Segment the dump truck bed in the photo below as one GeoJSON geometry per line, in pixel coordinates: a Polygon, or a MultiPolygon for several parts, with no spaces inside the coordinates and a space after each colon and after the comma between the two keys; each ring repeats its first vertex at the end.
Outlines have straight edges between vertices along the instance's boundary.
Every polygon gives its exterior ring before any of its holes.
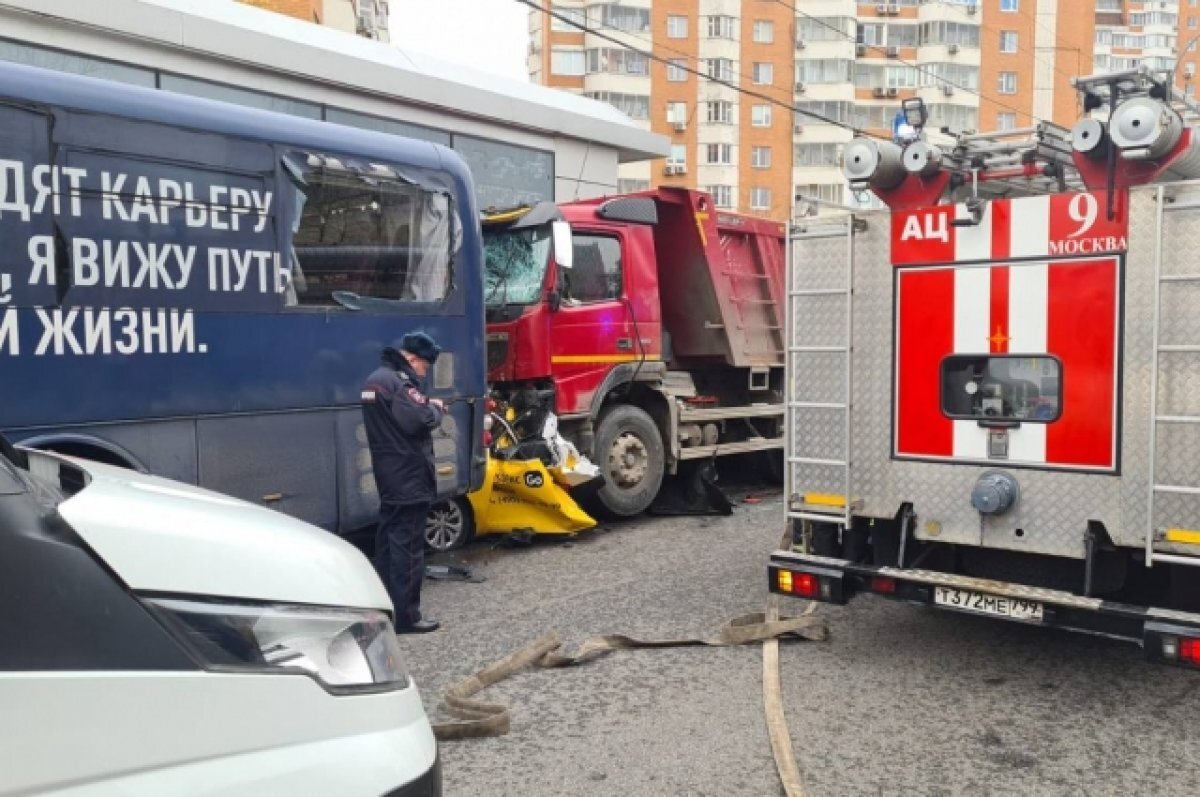
{"type": "Polygon", "coordinates": [[[717,211],[709,194],[685,189],[662,188],[639,195],[654,198],[658,207],[658,221],[654,233],[664,329],[670,335],[670,351],[677,367],[718,364],[742,368],[784,366],[783,324],[786,226],[780,222],[717,211]]]}

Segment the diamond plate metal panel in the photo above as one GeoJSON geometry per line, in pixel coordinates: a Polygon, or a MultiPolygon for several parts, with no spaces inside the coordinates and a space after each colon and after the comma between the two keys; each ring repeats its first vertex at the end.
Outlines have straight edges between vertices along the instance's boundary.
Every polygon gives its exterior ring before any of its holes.
{"type": "MultiPolygon", "coordinates": [[[[1154,265],[1157,250],[1164,239],[1162,271],[1167,274],[1199,273],[1194,254],[1200,250],[1200,210],[1168,212],[1169,224],[1160,229],[1156,186],[1131,192],[1130,253],[1124,263],[1120,453],[1120,475],[1008,468],[995,464],[1016,476],[1023,494],[1014,511],[982,523],[970,503],[971,488],[986,466],[892,460],[893,269],[890,264],[888,216],[884,213],[865,215],[867,230],[854,234],[851,497],[864,501],[864,514],[891,517],[905,500],[915,504],[918,537],[1069,557],[1083,556],[1083,534],[1090,519],[1103,522],[1116,543],[1139,549],[1145,542],[1149,476],[1150,382],[1153,342],[1154,265]]],[[[1182,366],[1163,361],[1160,411],[1200,415],[1200,355],[1194,355],[1182,366]]],[[[819,365],[809,359],[792,358],[788,384],[794,387],[790,400],[836,400],[843,376],[839,361],[830,359],[819,365]]],[[[804,265],[824,287],[837,287],[845,251],[825,240],[795,242],[795,263],[804,265]]],[[[1167,474],[1183,476],[1190,460],[1196,483],[1200,483],[1200,436],[1174,438],[1161,454],[1167,474]]],[[[1166,524],[1200,528],[1200,499],[1159,497],[1159,528],[1166,524]]],[[[1178,319],[1187,307],[1196,305],[1180,296],[1164,303],[1165,321],[1180,343],[1200,343],[1200,321],[1178,319]]],[[[818,476],[814,468],[793,467],[793,487],[818,476]]]]}

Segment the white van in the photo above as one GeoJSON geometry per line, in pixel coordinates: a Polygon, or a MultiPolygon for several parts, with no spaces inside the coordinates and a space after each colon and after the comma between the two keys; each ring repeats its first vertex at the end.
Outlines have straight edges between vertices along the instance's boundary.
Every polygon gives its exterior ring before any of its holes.
{"type": "Polygon", "coordinates": [[[274,511],[181,484],[109,466],[14,448],[0,436],[0,720],[3,724],[0,795],[295,795],[302,794],[422,797],[442,794],[437,747],[417,689],[407,674],[391,621],[389,597],[366,558],[338,537],[274,511]]]}

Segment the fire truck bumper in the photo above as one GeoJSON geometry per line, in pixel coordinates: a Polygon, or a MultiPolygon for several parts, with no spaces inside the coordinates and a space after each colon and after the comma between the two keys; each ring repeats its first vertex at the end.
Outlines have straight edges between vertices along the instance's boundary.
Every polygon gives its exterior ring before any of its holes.
{"type": "Polygon", "coordinates": [[[845,560],[780,550],[771,555],[769,566],[769,590],[774,593],[843,605],[859,593],[870,593],[901,601],[1002,619],[1118,638],[1140,643],[1150,659],[1200,668],[1200,614],[1153,607],[1126,604],[1055,590],[935,571],[853,563],[845,560]]]}

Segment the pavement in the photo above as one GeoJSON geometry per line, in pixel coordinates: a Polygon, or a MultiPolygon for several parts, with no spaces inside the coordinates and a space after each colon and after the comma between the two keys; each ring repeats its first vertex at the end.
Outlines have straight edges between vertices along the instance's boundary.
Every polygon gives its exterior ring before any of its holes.
{"type": "MultiPolygon", "coordinates": [[[[1196,719],[1200,673],[1150,663],[1129,643],[938,611],[864,595],[845,607],[820,607],[832,633],[827,642],[790,642],[780,645],[786,714],[809,795],[1166,795],[1194,793],[1200,755],[1196,719]]],[[[781,795],[763,719],[761,647],[756,646],[622,651],[571,670],[527,670],[480,693],[479,698],[511,705],[513,729],[504,737],[442,743],[446,795],[781,795]]],[[[446,686],[555,628],[570,648],[588,635],[614,632],[647,637],[709,636],[732,616],[762,610],[767,600],[766,560],[782,532],[782,503],[777,493],[752,504],[739,500],[733,516],[650,518],[602,526],[567,542],[545,539],[523,548],[499,548],[489,538],[430,561],[468,565],[484,583],[426,581],[424,611],[444,623],[437,634],[401,637],[431,718],[438,718],[438,696],[446,686]]],[[[784,613],[801,611],[802,602],[783,598],[784,613]]]]}

